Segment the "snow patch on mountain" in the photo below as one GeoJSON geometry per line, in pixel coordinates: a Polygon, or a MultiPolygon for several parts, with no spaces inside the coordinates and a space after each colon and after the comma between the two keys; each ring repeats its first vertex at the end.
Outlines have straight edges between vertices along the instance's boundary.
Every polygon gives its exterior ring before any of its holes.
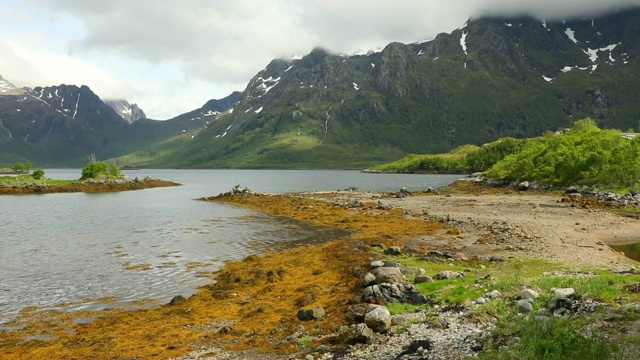
{"type": "Polygon", "coordinates": [[[570,28],[566,28],[565,33],[571,41],[575,43],[576,44],[578,44],[578,42],[575,36],[575,32],[570,28]]]}
{"type": "Polygon", "coordinates": [[[469,33],[467,33],[463,31],[460,40],[460,44],[465,55],[468,55],[467,49],[466,38],[468,34],[469,33]]]}

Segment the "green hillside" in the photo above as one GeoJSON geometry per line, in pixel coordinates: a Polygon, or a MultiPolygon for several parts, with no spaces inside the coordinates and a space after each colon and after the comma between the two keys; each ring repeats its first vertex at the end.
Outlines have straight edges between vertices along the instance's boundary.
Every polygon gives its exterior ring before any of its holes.
{"type": "Polygon", "coordinates": [[[446,153],[465,144],[481,145],[502,138],[524,139],[571,126],[576,119],[592,117],[600,128],[636,129],[640,120],[640,61],[640,10],[628,10],[600,18],[549,23],[530,18],[483,18],[475,20],[449,34],[440,34],[433,41],[411,44],[391,43],[380,52],[351,56],[332,54],[322,49],[316,49],[300,60],[276,59],[250,81],[237,104],[189,141],[175,143],[175,147],[163,144],[162,151],[144,150],[156,156],[133,155],[145,166],[176,167],[273,168],[363,168],[395,160],[409,154],[446,153]],[[566,34],[569,27],[575,33],[576,43],[566,34]]]}

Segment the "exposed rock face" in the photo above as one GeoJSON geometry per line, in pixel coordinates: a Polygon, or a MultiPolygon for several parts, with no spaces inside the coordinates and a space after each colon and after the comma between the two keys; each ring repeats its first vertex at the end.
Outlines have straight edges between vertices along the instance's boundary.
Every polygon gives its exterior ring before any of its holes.
{"type": "Polygon", "coordinates": [[[106,100],[105,103],[111,107],[119,115],[128,122],[131,123],[138,120],[147,118],[143,110],[139,108],[137,104],[131,104],[127,101],[123,99],[119,99],[117,100],[106,100]]]}

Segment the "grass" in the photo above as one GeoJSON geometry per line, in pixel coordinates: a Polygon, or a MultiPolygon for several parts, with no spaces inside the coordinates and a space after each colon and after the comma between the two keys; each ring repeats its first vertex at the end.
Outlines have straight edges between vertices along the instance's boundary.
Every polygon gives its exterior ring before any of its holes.
{"type": "Polygon", "coordinates": [[[35,179],[29,175],[19,175],[17,176],[0,176],[0,184],[13,185],[24,185],[35,184],[58,185],[67,185],[81,183],[79,180],[55,180],[43,178],[41,179],[35,179]]]}
{"type": "Polygon", "coordinates": [[[542,321],[531,318],[523,321],[507,323],[504,327],[500,327],[489,341],[491,350],[482,353],[479,359],[537,359],[559,360],[570,359],[592,360],[611,359],[623,359],[619,347],[613,343],[596,337],[588,337],[580,333],[580,320],[552,317],[547,320],[542,321]]]}
{"type": "MultiPolygon", "coordinates": [[[[640,337],[624,334],[628,329],[638,327],[640,312],[634,305],[624,307],[618,304],[637,304],[640,300],[640,295],[626,291],[625,286],[640,283],[640,275],[620,275],[607,270],[584,269],[568,271],[558,264],[542,260],[531,259],[492,263],[480,261],[450,262],[434,262],[420,260],[416,257],[398,256],[384,259],[399,262],[407,275],[409,282],[413,282],[416,273],[422,267],[429,276],[445,270],[462,272],[465,277],[448,280],[439,280],[415,285],[420,292],[430,297],[441,305],[456,304],[469,304],[489,291],[498,290],[503,294],[503,298],[489,301],[482,305],[471,307],[468,313],[471,319],[480,322],[496,321],[496,327],[489,336],[484,339],[484,348],[479,359],[626,359],[622,344],[637,347],[640,343],[640,337]],[[586,297],[607,304],[591,314],[575,314],[567,318],[550,317],[547,321],[540,321],[518,314],[515,303],[519,297],[522,285],[540,292],[534,304],[534,312],[544,308],[553,295],[552,288],[574,288],[576,292],[575,299],[586,297]],[[606,335],[596,329],[596,324],[615,322],[606,335]]],[[[426,308],[405,304],[389,304],[388,308],[393,315],[419,311],[426,308]]],[[[405,332],[407,328],[399,328],[398,333],[405,332]]]]}

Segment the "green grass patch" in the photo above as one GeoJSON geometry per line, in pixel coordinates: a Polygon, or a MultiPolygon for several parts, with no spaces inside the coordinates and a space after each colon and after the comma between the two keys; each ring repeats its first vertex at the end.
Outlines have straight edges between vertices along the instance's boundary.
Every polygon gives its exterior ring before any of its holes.
{"type": "Polygon", "coordinates": [[[55,180],[43,178],[39,179],[35,179],[30,175],[21,175],[17,176],[0,176],[0,184],[4,184],[8,185],[13,186],[37,185],[69,185],[79,183],[81,182],[78,180],[55,180]]]}
{"type": "Polygon", "coordinates": [[[588,337],[582,334],[580,329],[584,322],[574,319],[553,317],[542,321],[531,318],[523,321],[513,321],[498,329],[488,341],[488,346],[491,350],[485,352],[480,355],[479,359],[529,359],[533,360],[544,359],[576,359],[587,360],[622,359],[618,346],[611,342],[594,336],[588,337]]]}

